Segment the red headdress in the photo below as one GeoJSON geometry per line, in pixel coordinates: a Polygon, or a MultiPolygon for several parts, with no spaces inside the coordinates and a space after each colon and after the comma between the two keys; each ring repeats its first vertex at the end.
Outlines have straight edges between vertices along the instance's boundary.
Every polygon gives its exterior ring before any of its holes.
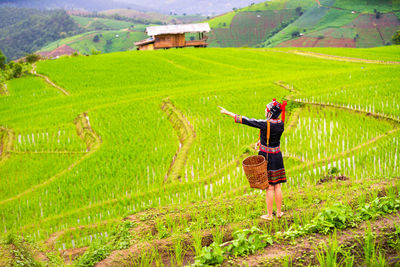
{"type": "Polygon", "coordinates": [[[282,112],[282,119],[281,119],[284,123],[285,117],[285,108],[287,104],[286,100],[282,102],[282,104],[276,101],[275,97],[273,100],[273,101],[266,105],[266,108],[267,112],[271,112],[272,116],[273,119],[277,119],[282,112]]]}

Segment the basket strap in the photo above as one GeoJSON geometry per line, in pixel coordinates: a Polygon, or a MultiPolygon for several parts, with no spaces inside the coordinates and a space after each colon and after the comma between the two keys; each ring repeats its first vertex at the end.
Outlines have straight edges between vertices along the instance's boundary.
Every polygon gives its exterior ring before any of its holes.
{"type": "Polygon", "coordinates": [[[271,121],[267,120],[267,148],[269,145],[270,131],[270,122],[271,121]]]}

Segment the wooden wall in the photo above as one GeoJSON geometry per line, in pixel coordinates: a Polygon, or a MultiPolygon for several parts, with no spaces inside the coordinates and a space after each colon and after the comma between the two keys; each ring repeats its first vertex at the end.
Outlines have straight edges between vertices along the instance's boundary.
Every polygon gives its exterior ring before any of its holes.
{"type": "Polygon", "coordinates": [[[139,49],[137,50],[154,50],[154,45],[153,43],[149,43],[151,44],[141,45],[137,48],[139,49]]]}
{"type": "Polygon", "coordinates": [[[180,47],[184,47],[185,45],[185,34],[165,34],[163,35],[159,35],[155,36],[155,40],[154,47],[155,49],[164,48],[180,47]]]}

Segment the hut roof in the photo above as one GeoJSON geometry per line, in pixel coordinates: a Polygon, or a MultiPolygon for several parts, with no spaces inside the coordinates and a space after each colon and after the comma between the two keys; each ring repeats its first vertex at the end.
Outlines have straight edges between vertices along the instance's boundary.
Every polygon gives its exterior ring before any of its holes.
{"type": "Polygon", "coordinates": [[[133,43],[137,46],[144,45],[152,43],[156,42],[155,41],[155,39],[154,39],[151,37],[144,40],[133,43]]]}
{"type": "Polygon", "coordinates": [[[157,26],[147,27],[146,30],[147,34],[150,36],[165,34],[174,34],[187,33],[208,32],[210,31],[210,27],[208,23],[201,23],[199,24],[189,24],[173,25],[157,26]]]}

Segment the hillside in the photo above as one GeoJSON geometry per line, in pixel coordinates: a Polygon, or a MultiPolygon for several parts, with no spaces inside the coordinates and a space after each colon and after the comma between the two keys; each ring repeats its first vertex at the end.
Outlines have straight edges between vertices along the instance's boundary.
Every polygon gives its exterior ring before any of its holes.
{"type": "Polygon", "coordinates": [[[56,11],[44,11],[33,9],[21,9],[6,7],[0,8],[0,50],[2,50],[9,60],[19,59],[29,53],[35,52],[42,47],[47,44],[63,37],[71,36],[83,31],[65,12],[60,10],[56,11]]]}
{"type": "Polygon", "coordinates": [[[350,2],[338,0],[321,0],[321,7],[314,1],[275,0],[253,5],[213,18],[209,22],[213,30],[210,36],[211,46],[222,47],[239,47],[243,46],[256,47],[295,46],[307,46],[366,47],[381,46],[391,44],[391,37],[400,26],[399,16],[400,4],[395,1],[374,1],[366,3],[360,0],[350,2]]]}
{"type": "Polygon", "coordinates": [[[400,72],[400,46],[368,49],[267,49],[178,49],[147,52],[133,51],[91,56],[77,56],[37,62],[34,66],[24,66],[32,72],[0,86],[0,266],[17,265],[34,266],[38,262],[49,265],[73,264],[77,266],[92,266],[100,261],[100,266],[180,266],[188,264],[259,265],[320,265],[324,259],[318,243],[337,241],[348,261],[355,266],[362,266],[367,259],[371,266],[377,266],[376,261],[394,262],[399,255],[397,250],[400,201],[399,189],[400,95],[398,80],[400,72]],[[285,129],[280,142],[288,182],[283,185],[285,215],[270,222],[259,218],[266,212],[265,192],[250,188],[241,167],[243,158],[257,154],[253,147],[259,135],[259,129],[247,127],[220,113],[218,105],[240,115],[263,119],[265,106],[273,98],[288,101],[285,129]],[[375,249],[372,255],[363,249],[364,243],[375,249]]]}
{"type": "Polygon", "coordinates": [[[322,47],[326,46],[349,47],[371,47],[389,45],[393,42],[391,39],[396,30],[400,28],[400,21],[395,10],[400,11],[400,4],[394,4],[397,2],[385,1],[373,2],[373,4],[361,5],[361,0],[350,5],[345,1],[329,1],[325,0],[321,2],[322,6],[314,6],[305,12],[303,16],[274,36],[265,42],[265,46],[295,46],[322,47]],[[297,36],[301,33],[301,37],[297,36]]]}
{"type": "Polygon", "coordinates": [[[73,9],[84,9],[90,11],[98,11],[115,8],[129,8],[139,10],[145,10],[150,11],[150,8],[146,8],[140,5],[137,5],[133,3],[127,3],[126,1],[104,0],[83,0],[85,1],[77,0],[6,0],[0,2],[0,6],[11,6],[19,8],[24,8],[47,9],[66,9],[64,10],[73,9]]]}
{"type": "Polygon", "coordinates": [[[40,52],[47,51],[51,51],[58,47],[62,45],[67,45],[82,54],[90,55],[95,51],[100,51],[103,53],[107,53],[131,50],[135,48],[134,42],[144,39],[147,35],[146,35],[141,31],[135,31],[127,29],[122,30],[101,30],[86,32],[85,33],[68,38],[63,39],[53,42],[39,50],[40,52]]]}

